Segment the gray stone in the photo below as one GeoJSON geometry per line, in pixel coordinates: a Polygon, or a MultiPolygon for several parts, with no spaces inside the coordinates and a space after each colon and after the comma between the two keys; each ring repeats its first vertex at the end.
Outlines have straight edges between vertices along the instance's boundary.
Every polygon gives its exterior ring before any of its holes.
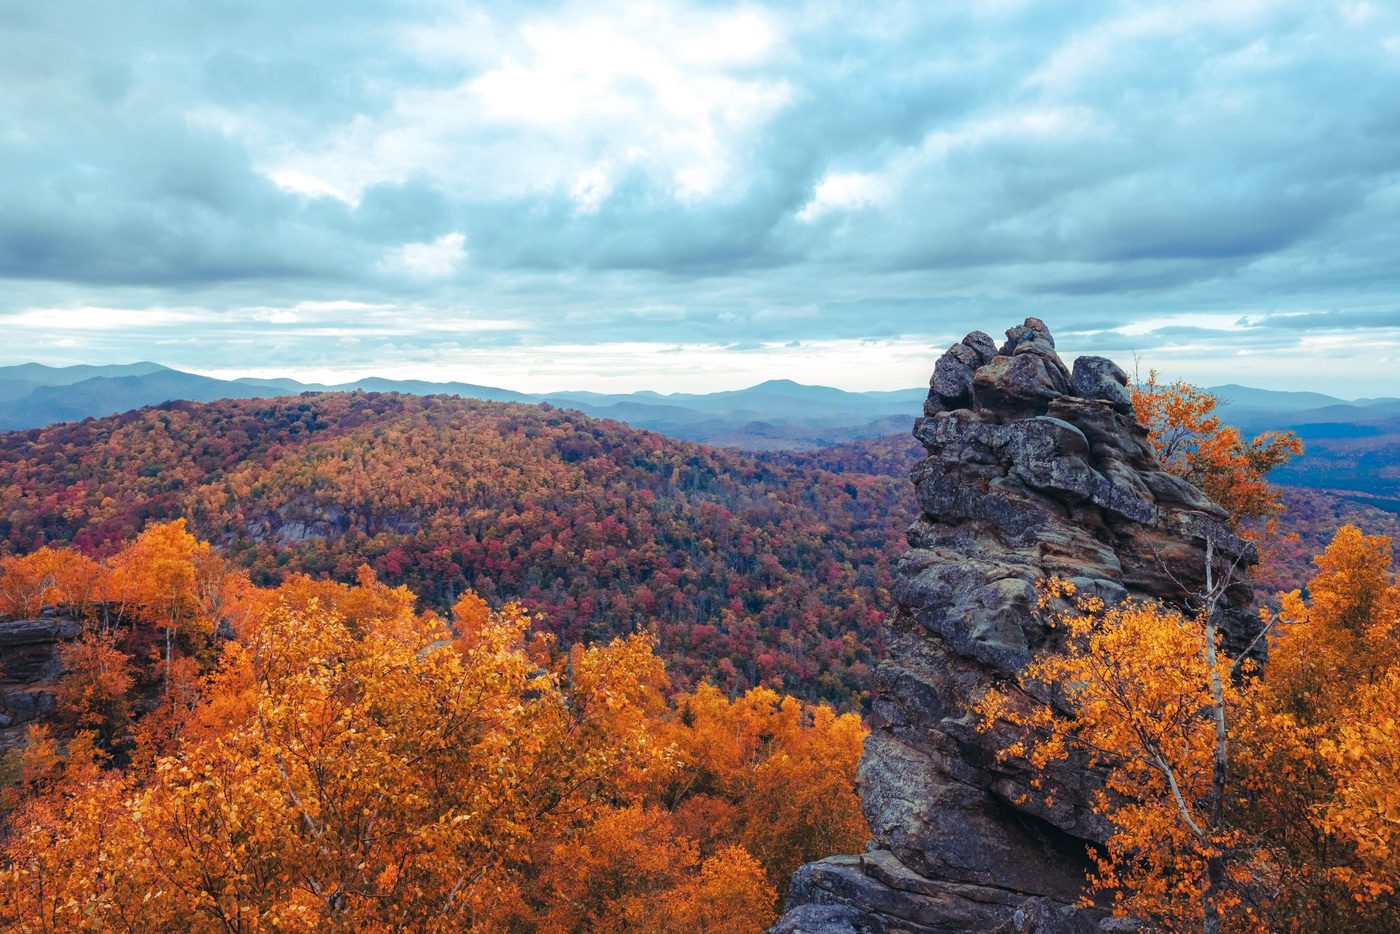
{"type": "Polygon", "coordinates": [[[964,337],[961,344],[974,350],[978,356],[977,365],[980,366],[990,362],[996,355],[997,351],[996,344],[990,336],[981,331],[973,331],[964,337]]]}
{"type": "Polygon", "coordinates": [[[42,618],[0,621],[0,684],[32,684],[53,680],[61,674],[62,667],[58,651],[60,643],[76,638],[81,630],[79,623],[71,618],[49,615],[42,618]]]}
{"type": "Polygon", "coordinates": [[[869,916],[853,908],[843,905],[827,905],[805,904],[784,915],[777,925],[770,929],[770,934],[884,934],[889,928],[876,918],[872,923],[866,920],[869,916]]]}
{"type": "Polygon", "coordinates": [[[1044,412],[1050,401],[1068,392],[1069,386],[1065,376],[1040,354],[1024,354],[1017,356],[999,356],[977,370],[973,380],[974,408],[1029,410],[1044,412]]]}
{"type": "Polygon", "coordinates": [[[1055,346],[1055,341],[1048,328],[1041,319],[1033,317],[1027,317],[1021,325],[1011,327],[1005,332],[1007,339],[999,351],[1001,355],[1011,356],[1020,344],[1034,341],[1038,341],[1046,345],[1053,350],[1055,346]]]}
{"type": "Polygon", "coordinates": [[[974,361],[977,355],[960,344],[956,344],[937,361],[930,385],[931,389],[947,408],[966,407],[971,401],[973,377],[976,371],[976,364],[967,362],[963,357],[971,357],[974,361]]]}
{"type": "Polygon", "coordinates": [[[1219,612],[1225,646],[1239,652],[1258,631],[1247,573],[1254,551],[1227,528],[1224,511],[1198,490],[1163,470],[1125,398],[1123,371],[1102,358],[1081,358],[1067,375],[1044,323],[1027,318],[993,357],[989,341],[970,335],[939,359],[930,404],[913,432],[929,454],[912,472],[921,514],[908,531],[909,549],[895,568],[894,607],[886,622],[887,656],[875,673],[871,727],[857,779],[872,838],[868,853],[811,863],[795,875],[789,905],[795,925],[827,918],[843,934],[863,923],[888,932],[1002,931],[1083,932],[1133,929],[1097,908],[1079,907],[1090,847],[1105,840],[1110,829],[1092,807],[1104,776],[1077,758],[1040,769],[1026,760],[997,754],[1025,735],[1007,723],[981,729],[967,705],[991,688],[1016,685],[1043,704],[1058,704],[1054,691],[1021,679],[1025,664],[1042,653],[1060,650],[1063,637],[1037,609],[1036,583],[1054,575],[1110,602],[1152,598],[1189,611],[1204,582],[1206,541],[1214,542],[1218,574],[1231,581],[1219,612]],[[804,906],[841,906],[842,912],[811,914],[804,906]]]}
{"type": "Polygon", "coordinates": [[[1132,414],[1133,408],[1130,394],[1126,388],[1128,381],[1127,374],[1116,364],[1107,358],[1095,356],[1081,356],[1075,360],[1071,377],[1071,388],[1074,394],[1085,399],[1105,401],[1117,410],[1125,414],[1132,414]]]}

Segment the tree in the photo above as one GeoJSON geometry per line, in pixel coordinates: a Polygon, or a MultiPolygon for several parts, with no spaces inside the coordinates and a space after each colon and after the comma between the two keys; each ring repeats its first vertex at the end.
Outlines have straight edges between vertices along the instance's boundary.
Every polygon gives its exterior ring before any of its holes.
{"type": "Polygon", "coordinates": [[[1211,393],[1182,381],[1169,384],[1160,383],[1154,369],[1146,381],[1133,386],[1132,399],[1138,420],[1149,429],[1149,439],[1165,469],[1192,482],[1225,509],[1235,523],[1272,519],[1283,509],[1278,491],[1266,482],[1267,473],[1302,453],[1302,442],[1293,432],[1265,432],[1246,442],[1235,427],[1224,425],[1216,411],[1220,401],[1211,393]]]}
{"type": "Polygon", "coordinates": [[[1004,757],[1024,757],[1039,770],[1068,757],[1104,776],[1104,790],[1094,798],[1093,809],[1109,818],[1113,828],[1101,852],[1092,853],[1097,867],[1089,881],[1093,889],[1112,893],[1118,913],[1149,920],[1169,929],[1219,932],[1227,914],[1253,928],[1244,892],[1251,878],[1252,855],[1243,836],[1228,820],[1230,787],[1229,716],[1240,704],[1240,685],[1231,675],[1238,665],[1219,651],[1212,598],[1192,617],[1151,602],[1128,601],[1109,607],[1096,597],[1077,597],[1072,584],[1053,580],[1042,593],[1042,610],[1068,598],[1072,606],[1057,613],[1053,624],[1062,631],[1066,650],[1042,655],[1023,669],[1020,687],[990,691],[977,705],[981,728],[989,730],[999,721],[1013,725],[1024,738],[1001,751],[1004,757]]]}
{"type": "Polygon", "coordinates": [[[228,571],[222,558],[188,532],[183,518],[150,526],[108,563],[105,590],[108,600],[117,604],[119,615],[134,615],[148,623],[160,626],[164,632],[164,683],[167,694],[172,686],[174,641],[177,634],[197,645],[213,635],[220,621],[217,610],[223,601],[228,571]]]}
{"type": "Polygon", "coordinates": [[[1400,587],[1393,576],[1390,540],[1345,525],[1315,562],[1317,569],[1306,590],[1284,594],[1264,679],[1251,686],[1239,739],[1242,782],[1246,793],[1241,818],[1268,851],[1270,869],[1259,908],[1273,925],[1363,931],[1376,929],[1383,918],[1400,913],[1400,854],[1393,849],[1394,730],[1396,678],[1400,677],[1400,587]]]}
{"type": "Polygon", "coordinates": [[[668,899],[654,929],[659,932],[692,931],[708,934],[745,934],[766,929],[777,918],[773,908],[776,892],[757,861],[743,847],[729,846],[704,860],[698,876],[681,885],[673,898],[668,899]]]}
{"type": "Polygon", "coordinates": [[[473,592],[461,595],[449,620],[419,610],[415,593],[385,584],[365,565],[350,585],[295,575],[275,589],[254,588],[178,525],[155,527],[100,567],[117,602],[94,608],[83,637],[64,649],[72,675],[62,686],[60,730],[35,729],[19,763],[20,791],[3,795],[12,816],[0,855],[0,926],[6,929],[250,931],[451,929],[756,931],[773,920],[778,885],[798,862],[858,846],[866,834],[852,786],[864,731],[858,719],[758,688],[733,701],[709,686],[676,697],[647,633],[562,651],[517,604],[493,609],[473,592]],[[163,656],[160,703],[140,693],[143,678],[126,646],[153,624],[204,652],[163,656]]]}
{"type": "MultiPolygon", "coordinates": [[[[1096,599],[1080,599],[1055,614],[1065,651],[1046,654],[1027,665],[1018,684],[991,692],[977,705],[983,730],[1010,723],[1021,738],[1001,751],[1002,756],[1023,758],[1039,770],[1067,758],[1104,775],[1104,790],[1091,804],[1112,827],[1090,880],[1093,890],[1112,893],[1117,911],[1174,930],[1378,931],[1400,911],[1400,811],[1397,807],[1396,711],[1400,708],[1400,590],[1391,571],[1389,540],[1345,527],[1321,556],[1307,596],[1297,590],[1283,597],[1281,611],[1260,634],[1271,636],[1270,664],[1260,673],[1248,658],[1232,660],[1220,652],[1212,620],[1211,577],[1199,612],[1190,617],[1153,603],[1127,602],[1108,608],[1096,599]]],[[[1041,600],[1042,610],[1074,596],[1068,585],[1052,581],[1041,600]]]]}
{"type": "Polygon", "coordinates": [[[1392,914],[1397,907],[1393,898],[1400,894],[1400,754],[1400,668],[1391,668],[1383,678],[1360,687],[1337,730],[1320,747],[1321,756],[1335,777],[1335,794],[1326,804],[1323,819],[1326,829],[1348,843],[1357,856],[1355,864],[1335,873],[1357,901],[1363,903],[1387,899],[1392,914]]]}
{"type": "Polygon", "coordinates": [[[71,728],[94,730],[104,746],[110,747],[127,726],[130,714],[130,694],[135,682],[135,674],[131,658],[118,647],[116,633],[109,629],[87,627],[77,640],[62,645],[59,651],[64,673],[57,690],[58,710],[71,728]]]}
{"type": "Polygon", "coordinates": [[[22,556],[8,556],[0,559],[0,615],[12,617],[34,617],[46,606],[56,606],[83,612],[97,596],[101,574],[97,562],[70,548],[43,547],[22,556]]]}
{"type": "Polygon", "coordinates": [[[678,783],[663,792],[691,833],[699,839],[738,842],[756,858],[783,892],[796,867],[829,854],[861,848],[869,835],[853,780],[867,731],[855,715],[838,715],[827,706],[808,707],[765,688],[755,688],[732,702],[711,685],[704,685],[675,701],[680,715],[670,720],[665,735],[676,744],[684,767],[674,775],[678,783]]]}

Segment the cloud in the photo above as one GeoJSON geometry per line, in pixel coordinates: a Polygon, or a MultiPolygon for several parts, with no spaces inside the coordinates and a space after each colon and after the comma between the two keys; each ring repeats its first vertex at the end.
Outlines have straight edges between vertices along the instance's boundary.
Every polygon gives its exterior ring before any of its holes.
{"type": "Polygon", "coordinates": [[[358,198],[354,197],[327,181],[294,169],[268,170],[266,176],[280,189],[313,198],[322,197],[331,197],[353,207],[358,203],[358,198]]]}
{"type": "MultiPolygon", "coordinates": [[[[724,0],[559,0],[546,4],[347,0],[333,5],[112,4],[74,0],[0,9],[0,320],[37,321],[13,355],[139,359],[156,339],[178,365],[424,363],[425,348],[466,341],[486,352],[582,346],[761,347],[875,340],[938,346],[975,327],[994,332],[1031,313],[1093,345],[1157,353],[1179,367],[1268,346],[1289,366],[1305,341],[1351,328],[1356,340],[1390,348],[1400,285],[1392,244],[1400,239],[1400,12],[1385,3],[1240,0],[1102,5],[728,2],[724,0]],[[27,313],[94,308],[77,335],[27,313]]],[[[1337,392],[1360,381],[1355,363],[1303,362],[1295,375],[1337,392]]],[[[830,352],[819,378],[857,385],[870,356],[830,352]]],[[[608,360],[643,381],[665,375],[614,355],[608,360]]],[[[744,351],[749,367],[780,357],[744,351]]]]}
{"type": "Polygon", "coordinates": [[[328,178],[335,189],[355,193],[373,184],[399,182],[429,167],[439,183],[459,198],[537,196],[570,197],[585,211],[595,210],[628,175],[638,174],[680,202],[715,197],[737,181],[745,136],[788,100],[787,83],[759,70],[780,44],[774,18],[754,8],[716,9],[682,3],[579,4],[545,15],[486,26],[494,40],[489,56],[482,47],[478,18],[404,28],[398,37],[402,54],[422,55],[436,67],[461,79],[425,86],[414,82],[393,90],[381,114],[358,115],[333,131],[328,140],[286,141],[266,172],[328,178]]]}
{"type": "Polygon", "coordinates": [[[834,210],[858,208],[879,205],[889,197],[889,184],[878,175],[872,173],[850,172],[833,172],[827,174],[815,187],[812,198],[796,215],[799,220],[811,221],[834,210]]]}
{"type": "Polygon", "coordinates": [[[468,256],[465,246],[465,236],[459,232],[450,232],[429,243],[408,243],[390,250],[377,266],[388,273],[396,273],[420,280],[433,280],[449,277],[456,273],[466,261],[468,256]]]}
{"type": "Polygon", "coordinates": [[[30,307],[11,313],[0,314],[0,325],[26,330],[62,331],[67,330],[94,331],[158,328],[195,324],[202,319],[199,309],[178,309],[150,307],[136,309],[95,306],[72,305],[63,307],[30,307]]]}

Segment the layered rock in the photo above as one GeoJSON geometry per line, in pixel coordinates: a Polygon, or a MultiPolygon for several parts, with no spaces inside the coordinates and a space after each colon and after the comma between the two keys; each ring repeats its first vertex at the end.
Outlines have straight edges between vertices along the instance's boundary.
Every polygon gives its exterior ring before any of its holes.
{"type": "Polygon", "coordinates": [[[912,472],[921,514],[911,528],[893,592],[897,605],[887,621],[887,658],[876,674],[872,729],[859,770],[860,794],[873,836],[866,854],[835,857],[805,866],[794,877],[788,911],[775,932],[815,932],[1096,931],[1114,926],[1099,909],[1078,907],[1091,845],[1104,841],[1108,828],[1089,805],[1102,777],[1070,761],[1044,776],[1024,761],[999,761],[996,753],[1016,738],[1005,731],[979,732],[968,706],[990,688],[1013,681],[1032,657],[1057,650],[1056,634],[1035,610],[1038,580],[1059,576],[1111,602],[1130,596],[1157,599],[1187,610],[1204,589],[1207,540],[1213,541],[1217,578],[1231,581],[1218,610],[1226,646],[1241,651],[1258,631],[1246,569],[1255,560],[1248,544],[1229,531],[1224,511],[1193,486],[1163,470],[1133,412],[1125,373],[1107,358],[1083,357],[1066,367],[1046,326],[1034,317],[1011,329],[999,349],[988,335],[975,331],[949,349],[935,365],[929,397],[913,431],[929,455],[912,472]],[[1051,804],[1032,783],[1038,778],[1056,790],[1051,804]]]}
{"type": "Polygon", "coordinates": [[[51,614],[32,619],[0,620],[0,752],[22,744],[27,726],[54,710],[57,682],[63,673],[59,647],[66,641],[76,638],[80,632],[80,624],[75,620],[51,614]]]}

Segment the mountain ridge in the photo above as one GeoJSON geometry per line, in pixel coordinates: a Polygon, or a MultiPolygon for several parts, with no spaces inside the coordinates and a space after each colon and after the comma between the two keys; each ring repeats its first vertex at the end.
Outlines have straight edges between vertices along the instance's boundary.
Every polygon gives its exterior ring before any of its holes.
{"type": "MultiPolygon", "coordinates": [[[[619,393],[571,390],[531,393],[459,381],[397,380],[375,376],[338,384],[308,383],[285,377],[218,379],[143,361],[127,365],[50,367],[34,362],[0,368],[0,430],[19,430],[113,414],[182,399],[202,402],[343,391],[402,392],[414,395],[452,395],[470,399],[556,405],[688,440],[750,450],[799,450],[833,446],[890,433],[892,420],[903,417],[921,401],[926,388],[858,392],[786,379],[769,379],[745,388],[704,393],[640,391],[619,393]]],[[[1319,439],[1400,436],[1400,397],[1347,400],[1317,392],[1287,392],[1228,384],[1209,388],[1222,400],[1225,419],[1247,431],[1289,428],[1319,439]]]]}

